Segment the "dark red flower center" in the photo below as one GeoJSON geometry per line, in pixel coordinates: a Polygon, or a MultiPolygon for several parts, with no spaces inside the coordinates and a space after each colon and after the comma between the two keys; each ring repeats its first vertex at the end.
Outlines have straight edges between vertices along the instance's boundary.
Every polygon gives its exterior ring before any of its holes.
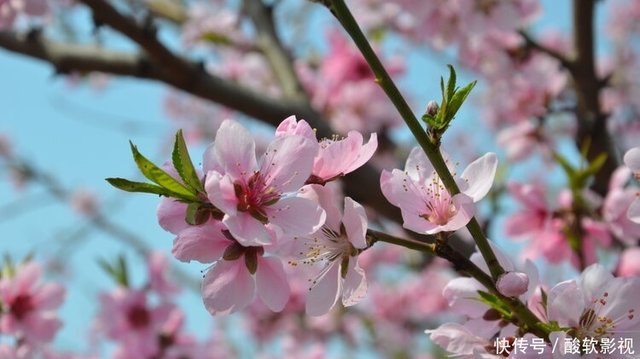
{"type": "Polygon", "coordinates": [[[14,300],[11,304],[10,310],[11,314],[19,320],[21,320],[28,314],[35,309],[31,296],[26,294],[23,294],[16,296],[14,300]]]}
{"type": "Polygon", "coordinates": [[[134,328],[142,328],[148,326],[151,320],[150,312],[143,306],[136,305],[136,306],[131,307],[127,313],[127,318],[130,325],[134,328]]]}

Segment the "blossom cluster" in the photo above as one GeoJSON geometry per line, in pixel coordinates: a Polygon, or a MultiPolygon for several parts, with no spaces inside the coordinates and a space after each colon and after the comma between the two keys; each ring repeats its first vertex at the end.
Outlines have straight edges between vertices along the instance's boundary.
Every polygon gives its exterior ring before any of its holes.
{"type": "Polygon", "coordinates": [[[342,203],[335,203],[336,195],[327,183],[353,171],[370,159],[378,144],[374,133],[366,144],[359,132],[351,131],[347,137],[317,140],[313,129],[304,121],[289,116],[276,130],[276,136],[260,157],[256,157],[255,143],[247,129],[235,121],[227,120],[221,124],[213,144],[208,147],[203,158],[203,170],[199,179],[203,187],[196,210],[196,220],[190,225],[185,219],[190,206],[173,198],[164,198],[157,211],[160,226],[176,235],[172,252],[177,259],[187,262],[194,260],[203,263],[213,263],[205,274],[202,290],[205,305],[211,314],[226,314],[234,312],[252,303],[257,293],[263,303],[273,311],[282,311],[290,296],[290,287],[283,263],[321,266],[320,272],[312,281],[306,307],[309,314],[322,315],[332,308],[341,294],[343,305],[357,304],[366,291],[365,274],[356,261],[359,251],[367,247],[366,239],[367,219],[364,207],[347,196],[342,203]]]}

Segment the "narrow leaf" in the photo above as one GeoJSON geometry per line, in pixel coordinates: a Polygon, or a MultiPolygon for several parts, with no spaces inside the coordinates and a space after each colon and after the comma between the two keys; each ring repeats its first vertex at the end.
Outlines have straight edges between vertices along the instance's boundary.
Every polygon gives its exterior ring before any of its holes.
{"type": "Polygon", "coordinates": [[[449,64],[448,66],[450,71],[450,76],[448,80],[447,87],[447,98],[450,102],[455,92],[455,90],[457,78],[455,70],[453,66],[449,64]]]}
{"type": "Polygon", "coordinates": [[[200,180],[196,170],[189,155],[183,135],[182,130],[179,130],[176,134],[176,138],[173,150],[172,157],[173,164],[178,173],[186,185],[197,192],[204,193],[204,188],[200,180]]]}
{"type": "Polygon", "coordinates": [[[449,102],[445,122],[448,124],[453,118],[456,114],[459,109],[465,101],[471,91],[476,85],[477,81],[473,81],[454,93],[449,102]]]}
{"type": "Polygon", "coordinates": [[[179,182],[166,172],[154,164],[141,154],[133,143],[130,143],[135,162],[142,173],[145,177],[164,188],[181,195],[196,200],[197,193],[179,182]]]}
{"type": "Polygon", "coordinates": [[[197,199],[194,196],[190,194],[186,196],[182,194],[174,192],[165,188],[152,184],[140,182],[131,181],[126,179],[120,178],[107,178],[106,181],[116,188],[129,192],[133,192],[148,193],[160,195],[168,197],[173,197],[181,199],[188,201],[193,201],[197,199]]]}

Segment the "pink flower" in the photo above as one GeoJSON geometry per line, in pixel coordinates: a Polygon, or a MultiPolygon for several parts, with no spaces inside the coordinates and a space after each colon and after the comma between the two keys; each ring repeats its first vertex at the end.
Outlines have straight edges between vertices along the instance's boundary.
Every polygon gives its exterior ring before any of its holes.
{"type": "Polygon", "coordinates": [[[270,224],[289,235],[306,235],[318,230],[324,221],[325,215],[323,210],[313,201],[292,194],[300,189],[311,173],[314,158],[317,152],[317,145],[303,136],[291,135],[278,138],[271,143],[258,164],[255,152],[255,144],[248,131],[236,122],[227,120],[219,127],[214,144],[210,146],[205,155],[205,163],[215,163],[220,172],[215,170],[207,172],[205,186],[210,202],[225,213],[223,222],[236,240],[243,246],[259,246],[272,243],[273,239],[265,225],[270,224]]]}
{"type": "Polygon", "coordinates": [[[639,202],[637,198],[637,193],[640,193],[640,188],[633,186],[625,186],[629,179],[631,174],[629,169],[620,166],[613,174],[610,181],[609,190],[603,204],[602,215],[610,230],[617,238],[630,245],[634,245],[640,236],[640,223],[633,221],[633,216],[634,206],[639,202]]]}
{"type": "Polygon", "coordinates": [[[194,260],[204,263],[215,262],[205,275],[202,287],[202,294],[205,306],[212,315],[233,313],[247,306],[255,299],[256,288],[261,299],[270,310],[278,312],[283,309],[289,297],[290,289],[284,269],[280,260],[273,256],[265,256],[265,247],[255,246],[244,246],[234,239],[221,221],[210,221],[202,225],[190,227],[180,232],[174,241],[173,254],[177,259],[187,262],[194,260]]]}
{"type": "Polygon", "coordinates": [[[489,190],[493,182],[497,165],[497,159],[495,153],[489,153],[471,163],[463,172],[458,181],[462,193],[451,196],[444,186],[421,148],[417,147],[412,150],[407,160],[404,172],[394,168],[393,172],[383,171],[381,178],[381,186],[383,193],[389,202],[401,209],[404,227],[417,233],[432,234],[444,231],[455,231],[466,225],[475,213],[474,203],[483,198],[489,190]]]}
{"type": "MultiPolygon", "coordinates": [[[[327,212],[327,220],[323,227],[309,236],[294,238],[296,257],[304,264],[314,265],[319,264],[324,265],[319,274],[312,282],[312,286],[307,297],[306,308],[307,315],[318,316],[327,313],[337,302],[341,295],[343,306],[350,306],[356,304],[366,295],[367,287],[365,275],[358,263],[359,250],[367,247],[366,239],[367,219],[364,209],[361,205],[346,196],[344,200],[344,213],[340,212],[333,200],[333,194],[330,187],[314,185],[311,190],[307,191],[306,195],[317,200],[327,212]]],[[[295,265],[298,261],[291,261],[295,265]]]]}
{"type": "Polygon", "coordinates": [[[65,294],[64,288],[57,284],[51,283],[43,284],[39,281],[42,274],[42,269],[37,263],[29,262],[16,268],[16,274],[12,277],[3,277],[0,281],[0,334],[17,336],[29,342],[38,343],[51,341],[62,324],[56,315],[55,310],[62,304],[65,294]]]}
{"type": "MultiPolygon", "coordinates": [[[[640,180],[640,147],[635,147],[626,152],[624,156],[624,163],[634,172],[634,176],[636,180],[640,180]]],[[[637,192],[635,200],[631,204],[627,212],[627,217],[632,221],[636,223],[640,224],[640,192],[637,192]]]]}
{"type": "Polygon", "coordinates": [[[276,130],[276,136],[281,137],[294,134],[303,136],[319,144],[319,151],[315,158],[311,176],[306,183],[317,183],[322,184],[347,174],[355,170],[363,165],[372,157],[377,147],[377,135],[372,132],[369,142],[363,145],[363,136],[357,131],[350,131],[346,138],[340,139],[337,135],[330,139],[325,138],[319,141],[316,138],[315,132],[306,121],[302,120],[298,121],[295,116],[290,116],[281,123],[276,130]]]}
{"type": "MultiPolygon", "coordinates": [[[[547,311],[549,321],[557,321],[560,326],[570,328],[574,337],[579,339],[590,338],[600,341],[604,338],[613,339],[614,343],[623,338],[630,338],[634,342],[640,341],[640,318],[635,311],[638,307],[637,299],[640,295],[640,278],[615,278],[612,274],[599,264],[595,264],[586,268],[578,280],[571,280],[559,283],[548,292],[547,298],[547,311]]],[[[556,332],[551,335],[567,335],[563,332],[556,332]]],[[[605,357],[627,357],[614,355],[605,357]]]]}
{"type": "Polygon", "coordinates": [[[132,290],[121,287],[110,293],[103,293],[100,297],[101,309],[97,318],[99,328],[111,339],[117,341],[122,345],[124,353],[128,353],[132,357],[150,357],[157,354],[159,342],[158,337],[163,327],[175,311],[180,311],[172,304],[164,302],[154,305],[149,304],[147,294],[141,290],[132,290]]]}
{"type": "Polygon", "coordinates": [[[157,293],[163,296],[177,294],[181,289],[175,284],[170,282],[167,276],[169,269],[169,264],[165,255],[161,252],[152,252],[148,257],[147,262],[149,282],[150,288],[157,293]]]}

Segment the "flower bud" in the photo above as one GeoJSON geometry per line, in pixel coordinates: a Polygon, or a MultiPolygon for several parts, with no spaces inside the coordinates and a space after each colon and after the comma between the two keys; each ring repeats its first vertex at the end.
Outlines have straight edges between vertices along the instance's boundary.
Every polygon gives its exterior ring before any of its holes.
{"type": "Polygon", "coordinates": [[[510,297],[515,297],[519,296],[523,294],[527,291],[529,283],[529,279],[526,273],[518,272],[507,272],[499,277],[496,285],[499,292],[505,296],[510,297]]]}
{"type": "Polygon", "coordinates": [[[426,114],[432,117],[435,117],[437,114],[439,110],[439,106],[436,101],[432,100],[428,102],[426,109],[426,114]]]}

